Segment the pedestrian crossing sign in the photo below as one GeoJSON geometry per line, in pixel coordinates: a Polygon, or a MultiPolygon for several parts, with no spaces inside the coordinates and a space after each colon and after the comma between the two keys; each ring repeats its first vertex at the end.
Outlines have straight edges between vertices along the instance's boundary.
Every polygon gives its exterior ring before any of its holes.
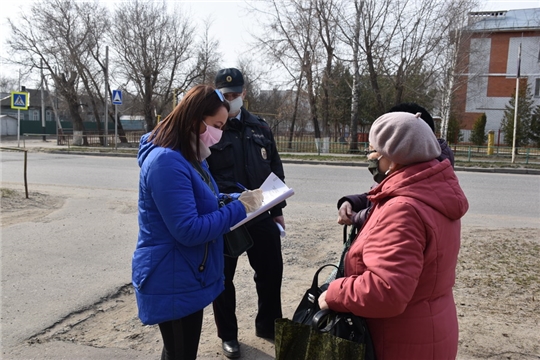
{"type": "Polygon", "coordinates": [[[27,92],[11,92],[11,108],[14,109],[23,110],[27,110],[29,106],[29,93],[27,92]]]}
{"type": "Polygon", "coordinates": [[[121,90],[113,90],[112,99],[113,106],[114,105],[122,105],[122,94],[121,90]]]}

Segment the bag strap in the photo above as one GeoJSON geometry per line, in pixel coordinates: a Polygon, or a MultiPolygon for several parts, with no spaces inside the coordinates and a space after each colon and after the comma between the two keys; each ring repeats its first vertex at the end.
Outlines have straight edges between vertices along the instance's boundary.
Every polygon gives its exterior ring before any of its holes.
{"type": "Polygon", "coordinates": [[[316,271],[316,272],[313,278],[313,280],[311,288],[312,290],[316,290],[319,289],[319,284],[318,286],[319,281],[318,280],[319,274],[324,268],[329,267],[333,267],[339,270],[338,266],[337,266],[334,264],[327,264],[322,266],[316,271]]]}
{"type": "Polygon", "coordinates": [[[345,258],[352,244],[358,235],[358,228],[353,224],[349,233],[347,231],[347,225],[344,225],[343,230],[343,248],[338,268],[336,275],[336,278],[343,277],[344,275],[345,258]]]}
{"type": "Polygon", "coordinates": [[[201,177],[202,179],[208,186],[217,198],[219,198],[214,187],[209,175],[202,167],[199,163],[198,161],[192,161],[191,163],[194,168],[201,177]]]}

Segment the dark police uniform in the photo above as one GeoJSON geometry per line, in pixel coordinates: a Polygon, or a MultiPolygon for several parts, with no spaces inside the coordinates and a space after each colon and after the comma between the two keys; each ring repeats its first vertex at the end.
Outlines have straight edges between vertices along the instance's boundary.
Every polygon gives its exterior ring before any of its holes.
{"type": "MultiPolygon", "coordinates": [[[[265,121],[251,114],[242,107],[240,120],[235,118],[227,120],[221,140],[210,148],[212,153],[207,160],[210,170],[222,193],[242,192],[237,183],[251,189],[259,188],[267,177],[272,172],[284,181],[284,171],[271,130],[265,121]]],[[[254,279],[258,296],[258,311],[255,322],[257,336],[274,338],[274,320],[282,317],[281,300],[281,288],[283,268],[280,233],[272,217],[281,216],[285,201],[247,223],[247,228],[255,244],[247,252],[248,259],[255,272],[254,279]]],[[[214,315],[218,331],[218,336],[224,341],[236,340],[238,336],[238,327],[235,313],[236,297],[233,281],[238,259],[225,256],[225,290],[213,303],[214,315]]]]}

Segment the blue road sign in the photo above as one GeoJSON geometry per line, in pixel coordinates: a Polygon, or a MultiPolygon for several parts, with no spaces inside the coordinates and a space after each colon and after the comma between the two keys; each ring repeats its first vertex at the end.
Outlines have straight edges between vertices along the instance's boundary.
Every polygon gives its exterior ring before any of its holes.
{"type": "Polygon", "coordinates": [[[14,109],[23,110],[27,110],[29,106],[29,93],[27,92],[11,92],[11,108],[14,109]]]}
{"type": "Polygon", "coordinates": [[[122,105],[122,94],[121,90],[113,90],[112,97],[112,104],[115,105],[122,105]]]}

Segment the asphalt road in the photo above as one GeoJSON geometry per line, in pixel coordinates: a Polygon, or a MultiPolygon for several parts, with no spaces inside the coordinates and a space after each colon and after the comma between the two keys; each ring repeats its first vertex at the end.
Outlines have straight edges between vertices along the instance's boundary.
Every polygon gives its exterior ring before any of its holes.
{"type": "MultiPolygon", "coordinates": [[[[48,215],[38,222],[26,222],[2,228],[1,251],[2,310],[1,314],[3,359],[56,359],[60,358],[117,359],[139,358],[140,354],[127,350],[90,348],[73,344],[47,344],[30,347],[21,346],[25,340],[67,316],[93,304],[130,282],[131,271],[130,264],[137,236],[136,206],[138,182],[138,167],[135,158],[104,157],[39,153],[28,153],[28,174],[29,190],[64,197],[66,202],[63,208],[48,215]]],[[[464,226],[489,228],[540,227],[540,176],[465,172],[458,172],[458,176],[470,203],[470,210],[463,220],[464,226]]],[[[301,215],[317,221],[336,218],[336,200],[343,195],[366,191],[373,182],[365,167],[285,164],[286,183],[295,190],[296,195],[289,199],[285,214],[286,219],[301,215]]],[[[2,187],[23,189],[23,157],[21,153],[1,152],[1,171],[2,187]]]]}
{"type": "MultiPolygon", "coordinates": [[[[457,171],[460,182],[470,202],[470,209],[464,220],[464,225],[494,227],[514,227],[525,226],[540,227],[540,176],[530,175],[457,171]],[[501,222],[502,217],[508,221],[501,222]]],[[[39,153],[29,153],[28,158],[28,180],[30,184],[72,187],[92,189],[137,191],[139,169],[135,158],[104,157],[39,153]]],[[[315,203],[329,209],[332,216],[336,200],[343,195],[366,191],[372,184],[371,177],[366,168],[342,166],[285,164],[287,184],[295,189],[296,194],[291,203],[300,202],[315,203]]],[[[22,182],[23,176],[22,153],[2,152],[1,156],[2,172],[2,182],[22,182]]],[[[325,212],[318,216],[330,215],[325,212]]]]}

